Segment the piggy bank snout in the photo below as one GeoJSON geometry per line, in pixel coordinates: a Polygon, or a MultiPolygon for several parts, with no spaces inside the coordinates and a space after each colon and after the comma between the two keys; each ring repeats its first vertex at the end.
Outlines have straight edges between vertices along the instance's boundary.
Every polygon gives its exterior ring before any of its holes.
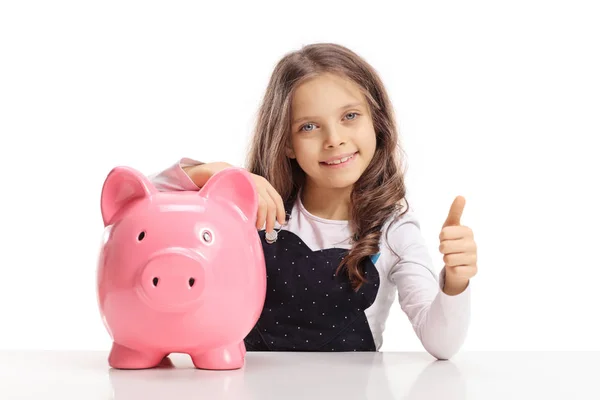
{"type": "Polygon", "coordinates": [[[141,273],[139,285],[147,303],[155,309],[163,311],[176,311],[191,306],[200,300],[204,289],[205,281],[204,269],[200,260],[192,255],[185,254],[178,252],[165,252],[150,258],[141,273]]]}

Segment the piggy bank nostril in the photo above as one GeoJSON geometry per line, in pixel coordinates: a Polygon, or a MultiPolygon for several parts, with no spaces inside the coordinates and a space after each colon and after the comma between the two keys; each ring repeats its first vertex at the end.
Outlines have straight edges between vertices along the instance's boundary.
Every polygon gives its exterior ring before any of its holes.
{"type": "Polygon", "coordinates": [[[189,286],[192,287],[194,285],[195,281],[195,279],[194,278],[190,278],[189,281],[189,286]]]}
{"type": "Polygon", "coordinates": [[[154,286],[156,287],[158,283],[159,279],[156,277],[154,277],[152,281],[154,286]]]}

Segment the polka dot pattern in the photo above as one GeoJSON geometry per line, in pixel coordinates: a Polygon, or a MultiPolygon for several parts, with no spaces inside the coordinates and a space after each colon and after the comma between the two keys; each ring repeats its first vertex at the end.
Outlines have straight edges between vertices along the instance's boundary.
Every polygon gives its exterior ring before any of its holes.
{"type": "Polygon", "coordinates": [[[375,351],[374,340],[364,310],[373,304],[379,287],[379,275],[371,259],[365,261],[364,267],[368,281],[355,293],[344,270],[340,275],[334,274],[338,264],[349,250],[335,248],[313,251],[293,232],[281,230],[275,243],[266,243],[264,230],[259,233],[263,246],[267,269],[267,290],[265,304],[257,324],[247,336],[245,342],[248,351],[375,351]]]}

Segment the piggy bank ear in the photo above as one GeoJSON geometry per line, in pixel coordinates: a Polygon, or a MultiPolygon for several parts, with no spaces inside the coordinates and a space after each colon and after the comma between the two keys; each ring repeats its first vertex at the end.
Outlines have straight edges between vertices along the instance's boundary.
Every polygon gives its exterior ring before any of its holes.
{"type": "Polygon", "coordinates": [[[229,167],[214,174],[205,184],[201,189],[199,194],[208,199],[217,199],[229,203],[238,210],[243,218],[255,222],[258,208],[258,197],[255,186],[250,173],[243,168],[233,167],[229,167]]]}
{"type": "Polygon", "coordinates": [[[116,167],[109,172],[102,188],[101,201],[101,209],[103,220],[105,227],[112,223],[115,215],[134,200],[149,196],[158,191],[147,177],[136,170],[128,167],[116,167]]]}

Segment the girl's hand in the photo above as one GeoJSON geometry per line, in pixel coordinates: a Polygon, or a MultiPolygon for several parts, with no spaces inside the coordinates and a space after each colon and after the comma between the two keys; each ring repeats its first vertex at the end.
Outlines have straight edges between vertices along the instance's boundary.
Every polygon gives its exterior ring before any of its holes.
{"type": "MultiPolygon", "coordinates": [[[[256,223],[256,229],[262,229],[264,225],[267,232],[273,232],[276,221],[283,225],[285,222],[285,210],[282,198],[279,194],[267,180],[259,175],[251,174],[259,197],[259,202],[256,223]]],[[[205,184],[212,175],[226,168],[235,166],[225,162],[214,162],[182,168],[193,182],[200,188],[205,184]]]]}
{"type": "Polygon", "coordinates": [[[259,204],[256,223],[257,229],[261,229],[264,225],[266,232],[273,232],[276,220],[282,226],[285,222],[285,217],[286,219],[284,204],[282,198],[272,185],[263,177],[255,174],[251,174],[253,178],[259,197],[259,204]]]}
{"type": "Polygon", "coordinates": [[[443,290],[447,295],[455,295],[460,293],[465,290],[471,278],[477,274],[477,248],[471,228],[461,225],[460,221],[465,205],[465,199],[461,195],[455,198],[451,207],[447,218],[443,226],[439,237],[440,241],[439,251],[444,254],[443,258],[445,265],[445,282],[443,290]]]}

